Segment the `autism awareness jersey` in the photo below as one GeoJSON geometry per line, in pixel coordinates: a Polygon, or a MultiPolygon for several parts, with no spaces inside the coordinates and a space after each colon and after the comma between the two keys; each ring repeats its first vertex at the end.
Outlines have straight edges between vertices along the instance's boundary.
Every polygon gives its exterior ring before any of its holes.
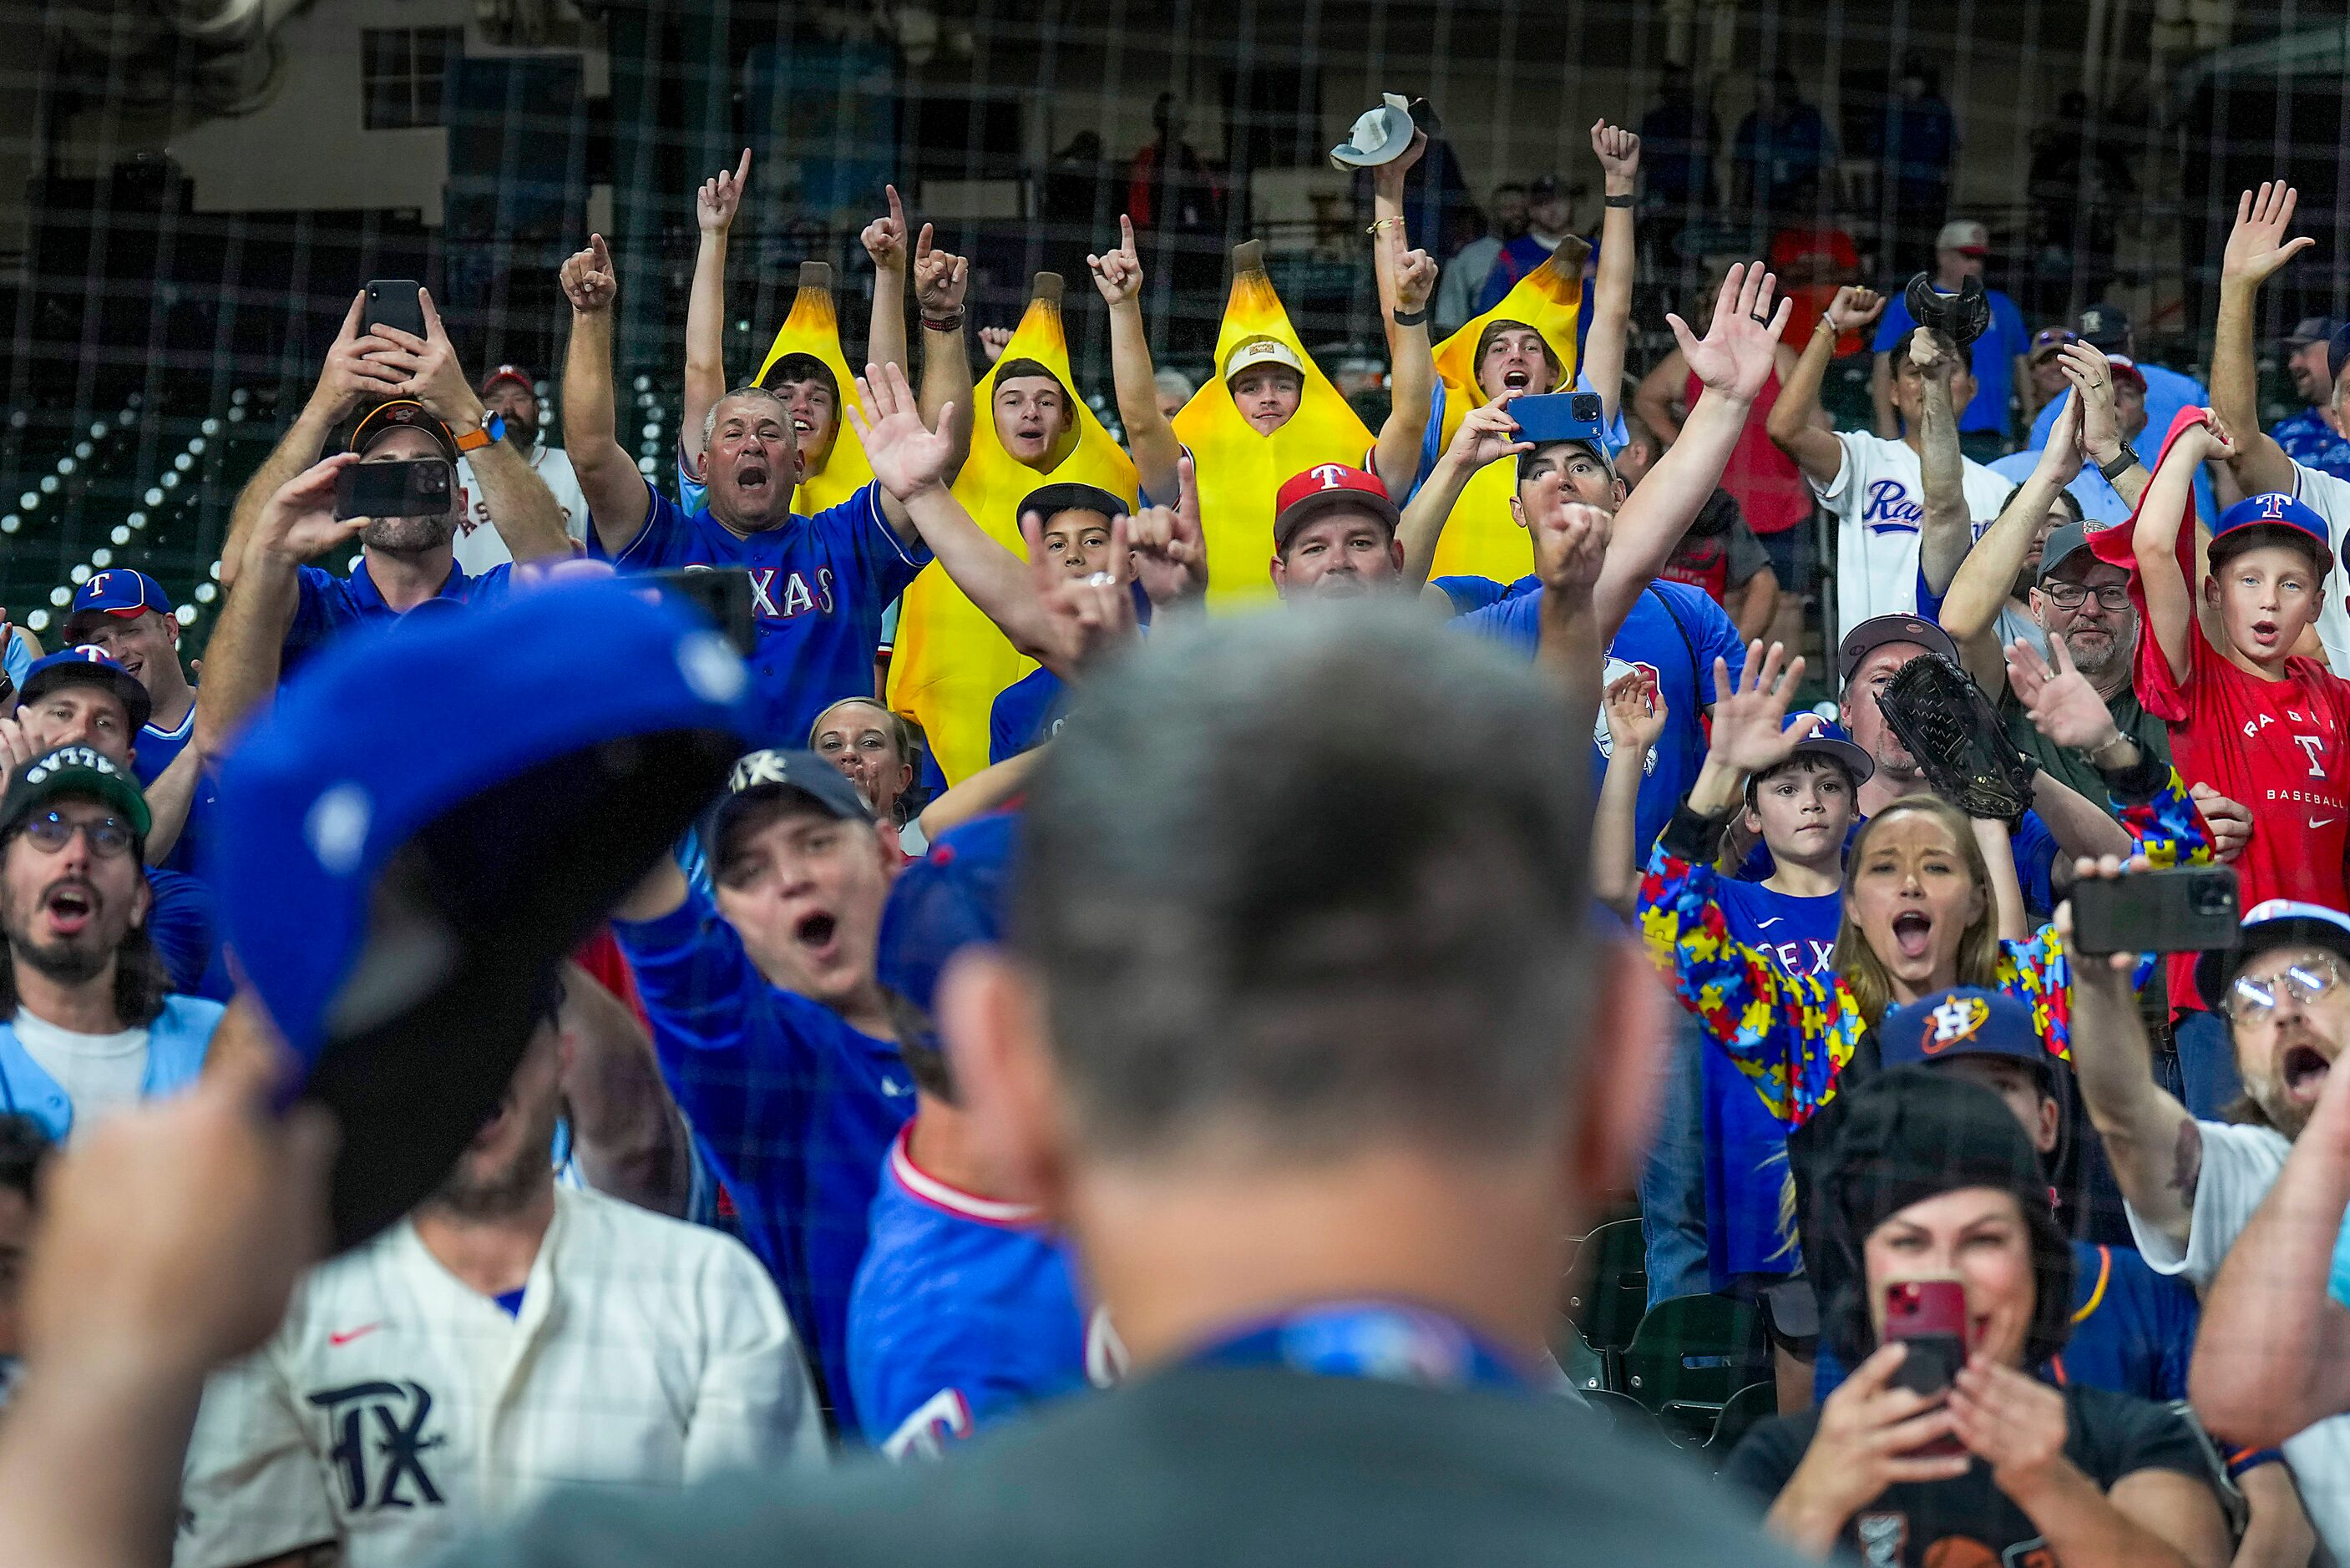
{"type": "Polygon", "coordinates": [[[628,570],[703,566],[749,569],[757,639],[752,657],[760,745],[804,747],[816,715],[840,697],[875,695],[874,660],[884,611],[933,557],[925,545],[902,542],[883,514],[879,487],[868,483],[840,504],[748,537],[737,535],[702,510],[689,514],[648,484],[649,510],[643,530],[618,556],[608,555],[598,535],[589,531],[589,554],[628,570]]]}
{"type": "MultiPolygon", "coordinates": [[[[1858,432],[1837,432],[1844,458],[1833,481],[1812,487],[1837,524],[1838,624],[1834,635],[1837,645],[1858,623],[1879,615],[1919,613],[1917,597],[1924,499],[1919,455],[1903,442],[1858,432]]],[[[1996,517],[2013,485],[1981,464],[1962,459],[1962,489],[1970,518],[1981,526],[1996,517]]]]}
{"type": "Polygon", "coordinates": [[[1097,1312],[1090,1326],[1078,1301],[1068,1254],[1029,1206],[979,1198],[930,1175],[913,1163],[903,1130],[893,1144],[872,1210],[870,1243],[857,1275],[848,1307],[847,1358],[855,1401],[867,1439],[890,1459],[931,1458],[986,1424],[1039,1401],[1087,1386],[1113,1382],[1122,1352],[1113,1351],[1106,1318],[1097,1312]]]}

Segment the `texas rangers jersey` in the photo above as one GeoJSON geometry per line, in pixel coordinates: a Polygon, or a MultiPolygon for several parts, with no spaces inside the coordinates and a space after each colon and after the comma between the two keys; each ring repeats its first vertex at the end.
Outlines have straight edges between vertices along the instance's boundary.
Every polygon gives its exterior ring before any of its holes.
{"type": "Polygon", "coordinates": [[[993,1419],[1087,1384],[1113,1381],[1116,1353],[1104,1319],[1089,1335],[1064,1243],[1040,1227],[1033,1209],[971,1195],[924,1172],[911,1159],[903,1131],[893,1145],[872,1210],[871,1240],[858,1272],[848,1304],[847,1360],[866,1439],[891,1458],[931,1457],[993,1419]]]}
{"type": "Polygon", "coordinates": [[[215,1375],[207,1387],[189,1449],[173,1563],[180,1568],[227,1568],[333,1540],[349,1568],[423,1563],[461,1534],[508,1515],[559,1484],[643,1492],[668,1490],[723,1469],[825,1464],[818,1402],[775,1291],[750,1253],[731,1239],[589,1192],[557,1189],[555,1214],[515,1312],[463,1284],[430,1254],[409,1222],[318,1268],[303,1283],[279,1332],[252,1357],[215,1375]]]}
{"type": "MultiPolygon", "coordinates": [[[[816,716],[839,698],[875,694],[874,662],[884,611],[932,557],[926,546],[900,540],[883,514],[879,485],[868,484],[841,504],[751,536],[737,535],[702,510],[690,514],[648,484],[649,510],[642,531],[611,560],[623,570],[700,566],[748,568],[758,640],[752,655],[763,745],[804,746],[816,716]]],[[[607,557],[601,539],[589,530],[589,555],[607,557]]]]}
{"type": "MultiPolygon", "coordinates": [[[[1862,621],[1883,614],[1916,614],[1924,497],[1920,459],[1905,442],[1846,431],[1835,436],[1844,450],[1838,472],[1829,483],[1812,487],[1837,524],[1837,626],[1832,634],[1836,644],[1862,621]]],[[[1962,491],[1971,520],[1980,526],[1997,517],[2013,485],[1972,460],[1962,460],[1962,491]]]]}

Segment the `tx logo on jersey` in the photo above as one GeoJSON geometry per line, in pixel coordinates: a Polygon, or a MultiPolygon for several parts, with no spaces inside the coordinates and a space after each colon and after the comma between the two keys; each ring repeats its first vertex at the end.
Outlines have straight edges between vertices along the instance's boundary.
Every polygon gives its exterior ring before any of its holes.
{"type": "Polygon", "coordinates": [[[1960,1041],[1972,1037],[1988,1020],[1989,1009],[1984,998],[1950,996],[1929,1012],[1922,1049],[1929,1055],[1936,1054],[1960,1041]]]}
{"type": "Polygon", "coordinates": [[[1882,479],[1870,483],[1860,522],[1874,533],[1917,533],[1920,531],[1923,510],[1919,503],[1912,499],[1905,483],[1897,479],[1882,479]]]}
{"type": "Polygon", "coordinates": [[[334,1439],[327,1459],[341,1480],[347,1511],[442,1505],[444,1499],[423,1464],[423,1455],[446,1444],[447,1437],[422,1435],[434,1403],[428,1390],[416,1382],[372,1381],[311,1392],[307,1403],[326,1411],[334,1439]],[[370,1459],[380,1462],[370,1477],[370,1459]]]}
{"type": "Polygon", "coordinates": [[[813,575],[813,587],[809,576],[796,571],[786,574],[775,567],[756,567],[748,569],[755,618],[764,620],[792,619],[814,608],[827,616],[834,612],[833,576],[829,568],[818,568],[813,575]]]}

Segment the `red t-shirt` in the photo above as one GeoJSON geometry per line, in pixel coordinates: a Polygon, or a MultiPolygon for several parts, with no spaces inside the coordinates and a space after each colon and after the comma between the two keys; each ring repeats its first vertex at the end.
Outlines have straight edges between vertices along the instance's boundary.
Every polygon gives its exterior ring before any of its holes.
{"type": "MultiPolygon", "coordinates": [[[[1799,467],[1768,437],[1767,421],[1782,389],[1777,374],[1773,369],[1754,401],[1721,479],[1721,487],[1735,497],[1749,526],[1757,536],[1778,534],[1810,520],[1814,498],[1799,467]]],[[[1702,390],[1702,381],[1691,372],[1685,386],[1685,406],[1694,409],[1702,390]]]]}

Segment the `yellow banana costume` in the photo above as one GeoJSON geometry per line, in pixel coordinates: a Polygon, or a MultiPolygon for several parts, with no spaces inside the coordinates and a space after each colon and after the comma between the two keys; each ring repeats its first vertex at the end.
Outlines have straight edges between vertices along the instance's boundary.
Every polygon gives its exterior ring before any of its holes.
{"type": "MultiPolygon", "coordinates": [[[[933,563],[923,570],[903,596],[889,671],[888,700],[891,709],[921,726],[948,781],[956,782],[986,766],[992,704],[1003,689],[1035,668],[933,563]]],[[[997,370],[993,367],[974,388],[971,453],[951,489],[982,530],[1024,559],[1018,506],[1028,494],[1049,483],[1085,483],[1133,501],[1139,485],[1134,463],[1075,393],[1060,302],[1061,279],[1054,274],[1039,274],[1034,296],[997,365],[1025,358],[1045,364],[1071,393],[1075,426],[1055,444],[1050,468],[1041,471],[1016,460],[1003,447],[992,412],[997,370]]]]}
{"type": "Polygon", "coordinates": [[[1263,268],[1262,243],[1253,242],[1235,248],[1235,275],[1214,353],[1219,374],[1206,381],[1171,421],[1174,434],[1192,452],[1209,575],[1208,604],[1216,608],[1246,607],[1274,594],[1269,573],[1275,495],[1284,481],[1320,462],[1364,465],[1375,438],[1305,349],[1263,268]],[[1260,435],[1240,412],[1221,373],[1240,344],[1268,337],[1290,348],[1303,367],[1304,389],[1297,413],[1270,436],[1260,435]]]}
{"type": "Polygon", "coordinates": [[[754,379],[763,386],[778,360],[790,354],[808,355],[831,370],[844,405],[831,449],[802,477],[793,509],[809,515],[844,501],[873,478],[866,455],[846,415],[846,405],[857,401],[855,378],[841,347],[837,312],[831,288],[831,267],[826,263],[806,263],[802,265],[795,298],[754,379]]]}
{"type": "MultiPolygon", "coordinates": [[[[1570,391],[1575,379],[1583,268],[1589,246],[1570,234],[1541,266],[1519,280],[1503,300],[1446,337],[1432,352],[1443,392],[1442,443],[1449,444],[1468,412],[1489,400],[1477,381],[1476,348],[1486,328],[1496,320],[1521,322],[1539,332],[1562,368],[1555,391],[1570,391]]],[[[1513,517],[1509,504],[1514,493],[1516,465],[1513,459],[1491,463],[1471,477],[1452,510],[1434,558],[1431,576],[1470,575],[1509,584],[1533,572],[1534,561],[1530,535],[1513,517]]]]}

